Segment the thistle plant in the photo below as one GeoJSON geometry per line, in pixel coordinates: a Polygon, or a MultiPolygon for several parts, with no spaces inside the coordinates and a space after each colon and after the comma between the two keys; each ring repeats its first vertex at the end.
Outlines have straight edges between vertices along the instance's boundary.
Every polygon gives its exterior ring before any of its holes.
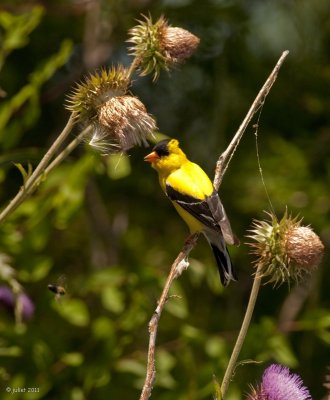
{"type": "MultiPolygon", "coordinates": [[[[224,397],[226,392],[249,327],[258,295],[262,279],[267,279],[266,283],[273,283],[277,286],[285,282],[289,284],[293,281],[298,282],[307,274],[309,274],[318,267],[323,257],[324,247],[320,239],[313,231],[310,227],[301,226],[301,220],[288,216],[287,211],[279,222],[275,215],[269,213],[270,221],[254,221],[248,237],[253,240],[249,244],[256,258],[253,264],[256,268],[256,271],[250,296],[244,318],[221,385],[221,396],[224,397]]],[[[260,397],[251,397],[250,400],[283,400],[279,398],[263,397],[265,392],[261,389],[253,392],[260,397]]]]}
{"type": "Polygon", "coordinates": [[[302,380],[299,375],[293,373],[286,367],[277,364],[273,364],[265,370],[263,374],[261,383],[255,388],[251,387],[251,391],[246,399],[249,400],[312,400],[308,389],[304,385],[302,380]]]}

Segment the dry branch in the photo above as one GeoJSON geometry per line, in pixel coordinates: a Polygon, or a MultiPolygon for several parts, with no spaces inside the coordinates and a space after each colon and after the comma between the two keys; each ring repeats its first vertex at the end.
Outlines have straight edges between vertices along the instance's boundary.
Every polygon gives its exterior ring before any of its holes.
{"type": "Polygon", "coordinates": [[[191,234],[186,240],[184,246],[172,265],[171,269],[162,292],[156,309],[149,323],[149,331],[150,337],[149,337],[148,360],[147,371],[145,381],[141,395],[139,400],[146,400],[150,397],[156,373],[155,364],[155,352],[157,332],[160,318],[162,312],[168,298],[169,291],[174,280],[181,274],[182,270],[187,268],[189,264],[188,265],[187,259],[190,252],[194,247],[197,242],[199,234],[191,234]]]}

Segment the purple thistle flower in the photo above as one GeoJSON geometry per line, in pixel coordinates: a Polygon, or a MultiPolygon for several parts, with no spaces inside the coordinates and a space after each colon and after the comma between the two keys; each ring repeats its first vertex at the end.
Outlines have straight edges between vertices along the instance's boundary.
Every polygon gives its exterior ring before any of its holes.
{"type": "Polygon", "coordinates": [[[32,316],[34,312],[35,307],[33,303],[29,297],[24,293],[19,293],[16,299],[12,291],[9,287],[5,286],[0,286],[0,302],[9,312],[14,313],[15,309],[16,301],[21,302],[22,312],[22,317],[24,321],[29,320],[32,316]]]}
{"type": "Polygon", "coordinates": [[[262,380],[261,386],[263,391],[266,396],[267,400],[312,400],[311,396],[308,389],[304,385],[302,379],[296,374],[291,373],[288,368],[280,365],[273,364],[265,370],[263,375],[262,380]]]}

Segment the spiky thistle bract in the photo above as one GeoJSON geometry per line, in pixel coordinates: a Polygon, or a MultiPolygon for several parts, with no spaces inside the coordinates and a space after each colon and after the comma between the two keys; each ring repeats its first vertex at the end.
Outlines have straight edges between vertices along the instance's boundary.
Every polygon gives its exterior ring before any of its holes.
{"type": "Polygon", "coordinates": [[[86,77],[81,83],[77,84],[67,99],[66,108],[73,112],[76,112],[81,120],[87,120],[89,122],[97,117],[98,110],[100,106],[112,98],[126,94],[130,83],[128,72],[124,67],[120,66],[107,69],[104,68],[86,77]]]}

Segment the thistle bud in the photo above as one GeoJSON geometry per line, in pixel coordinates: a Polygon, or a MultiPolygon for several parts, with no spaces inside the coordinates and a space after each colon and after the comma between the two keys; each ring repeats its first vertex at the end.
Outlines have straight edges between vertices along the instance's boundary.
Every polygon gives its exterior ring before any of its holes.
{"type": "Polygon", "coordinates": [[[310,227],[300,226],[291,228],[287,233],[286,242],[286,251],[291,262],[295,264],[299,268],[309,269],[313,269],[317,268],[321,261],[323,256],[324,247],[319,237],[314,233],[310,227]]]}
{"type": "Polygon", "coordinates": [[[248,244],[253,248],[252,252],[257,257],[254,263],[257,268],[261,277],[268,277],[268,283],[274,283],[275,286],[291,280],[298,281],[304,276],[318,267],[322,259],[324,247],[319,237],[313,231],[310,227],[301,226],[301,220],[288,216],[287,212],[279,222],[274,214],[270,214],[271,221],[255,221],[248,237],[254,241],[248,244]]]}
{"type": "Polygon", "coordinates": [[[104,152],[122,151],[126,151],[137,145],[147,145],[147,138],[151,136],[156,127],[155,121],[147,112],[144,105],[138,98],[131,96],[119,96],[110,99],[99,108],[97,115],[97,119],[94,124],[95,128],[91,139],[90,144],[104,152]]]}
{"type": "Polygon", "coordinates": [[[99,150],[104,154],[121,151],[126,151],[136,145],[147,144],[146,140],[156,128],[156,124],[154,120],[147,112],[142,102],[135,97],[127,95],[129,83],[129,74],[124,68],[120,67],[102,71],[90,76],[82,83],[77,86],[69,98],[67,107],[69,110],[77,113],[80,120],[84,123],[93,126],[91,137],[87,141],[91,145],[99,150]]]}
{"type": "Polygon", "coordinates": [[[163,16],[155,23],[153,23],[151,17],[144,16],[144,21],[139,21],[138,25],[129,30],[129,38],[128,42],[133,43],[133,46],[129,49],[131,54],[135,57],[139,66],[140,74],[143,76],[153,72],[153,80],[158,79],[161,69],[168,70],[174,66],[183,62],[193,54],[199,43],[200,39],[188,31],[178,27],[171,27],[163,16]]]}
{"type": "Polygon", "coordinates": [[[261,384],[256,389],[252,388],[252,392],[248,395],[247,400],[310,400],[312,399],[308,389],[304,385],[302,380],[299,375],[291,373],[288,368],[277,364],[273,364],[265,370],[263,375],[261,384]]]}

